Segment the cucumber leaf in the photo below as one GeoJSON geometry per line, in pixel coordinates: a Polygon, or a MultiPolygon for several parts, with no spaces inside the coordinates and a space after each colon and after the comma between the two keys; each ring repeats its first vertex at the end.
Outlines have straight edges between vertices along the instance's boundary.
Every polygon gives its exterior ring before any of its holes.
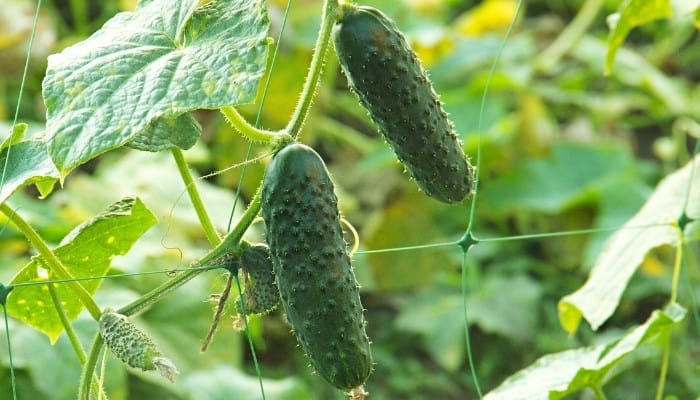
{"type": "MultiPolygon", "coordinates": [[[[43,94],[47,109],[47,134],[49,151],[63,178],[74,168],[100,154],[128,143],[138,137],[134,146],[148,142],[143,136],[161,137],[164,133],[161,118],[171,121],[194,109],[214,109],[226,105],[250,102],[254,99],[259,81],[265,70],[268,49],[267,34],[269,23],[263,1],[221,0],[200,5],[198,0],[171,1],[167,0],[141,1],[136,11],[119,13],[107,22],[101,29],[85,40],[49,57],[47,72],[43,84],[43,94]]],[[[185,139],[172,139],[173,144],[185,147],[198,137],[199,131],[190,131],[185,139]]],[[[155,148],[163,146],[162,139],[150,139],[159,143],[155,148]]]]}
{"type": "Polygon", "coordinates": [[[620,338],[604,345],[573,349],[546,355],[537,360],[533,364],[511,376],[495,389],[484,396],[484,400],[557,400],[586,388],[602,387],[611,369],[622,359],[643,345],[667,334],[672,327],[685,318],[686,310],[676,303],[672,303],[663,310],[655,310],[645,323],[631,330],[620,338]]]}
{"type": "MultiPolygon", "coordinates": [[[[54,183],[59,177],[58,172],[47,152],[45,143],[38,141],[30,140],[8,145],[3,148],[0,154],[0,169],[2,169],[2,176],[0,179],[0,203],[4,202],[16,189],[28,184],[37,184],[42,195],[48,194],[54,183]]],[[[6,140],[10,140],[13,135],[6,140]]]]}
{"type": "Polygon", "coordinates": [[[579,203],[595,202],[602,196],[601,191],[607,181],[622,175],[628,176],[634,167],[634,160],[627,150],[617,145],[603,144],[595,146],[564,142],[553,146],[551,154],[546,158],[527,160],[502,176],[485,184],[479,194],[481,203],[490,211],[497,213],[525,210],[544,212],[558,212],[579,203]]]}
{"type": "Polygon", "coordinates": [[[188,149],[194,145],[201,131],[201,127],[197,121],[189,114],[183,114],[175,118],[165,117],[156,120],[143,131],[139,133],[126,144],[128,146],[132,148],[144,151],[156,152],[177,147],[184,149],[188,149]]]}
{"type": "MultiPolygon", "coordinates": [[[[156,223],[156,218],[138,198],[129,197],[115,203],[103,212],[80,225],[71,231],[53,251],[73,278],[87,278],[79,282],[89,293],[94,294],[102,281],[99,277],[104,276],[110,268],[111,261],[115,256],[125,254],[142,234],[156,223]]],[[[63,330],[49,287],[41,284],[21,285],[55,279],[55,274],[48,269],[41,257],[37,256],[18,272],[11,282],[15,287],[8,297],[7,310],[13,316],[47,335],[52,343],[56,341],[63,330]]],[[[53,289],[69,320],[75,320],[84,307],[67,285],[54,282],[53,289]]]]}
{"type": "Polygon", "coordinates": [[[8,136],[4,139],[0,145],[0,151],[1,151],[8,147],[20,142],[25,138],[28,127],[27,123],[17,123],[12,127],[8,136]]]}
{"type": "MultiPolygon", "coordinates": [[[[478,326],[482,331],[507,337],[518,343],[525,343],[535,335],[536,317],[542,290],[535,281],[523,275],[504,277],[498,276],[486,277],[481,281],[479,287],[468,290],[466,302],[468,310],[470,324],[478,326]]],[[[464,360],[464,301],[460,290],[456,288],[440,289],[428,288],[414,294],[404,307],[396,320],[396,326],[401,331],[417,333],[424,337],[426,347],[430,354],[439,365],[449,371],[455,371],[460,368],[464,360]],[[427,325],[425,321],[435,321],[427,325]]]]}
{"type": "Polygon", "coordinates": [[[616,52],[622,44],[630,31],[636,27],[658,19],[669,18],[672,16],[671,0],[626,0],[620,7],[618,12],[609,16],[608,20],[611,27],[611,31],[608,38],[608,49],[606,57],[605,74],[610,73],[614,62],[616,52]]]}
{"type": "MultiPolygon", "coordinates": [[[[561,326],[570,334],[577,330],[583,316],[594,330],[599,328],[614,312],[629,281],[649,251],[663,245],[679,246],[683,233],[679,230],[677,222],[684,213],[692,219],[697,218],[700,214],[700,154],[684,167],[669,175],[661,181],[641,209],[607,240],[593,267],[585,284],[575,292],[564,297],[559,303],[559,314],[561,326]]],[[[695,226],[690,224],[686,227],[686,233],[691,237],[695,226]]]]}

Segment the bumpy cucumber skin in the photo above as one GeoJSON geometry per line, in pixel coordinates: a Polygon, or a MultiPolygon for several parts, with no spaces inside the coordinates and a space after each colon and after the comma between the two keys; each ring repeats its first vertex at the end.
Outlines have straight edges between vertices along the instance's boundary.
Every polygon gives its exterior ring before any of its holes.
{"type": "Polygon", "coordinates": [[[363,384],[371,372],[372,361],[358,285],[353,272],[342,232],[333,184],[323,161],[313,148],[294,142],[278,152],[267,167],[263,181],[261,205],[276,278],[284,309],[302,348],[308,356],[316,372],[334,386],[348,391],[363,384]]]}
{"type": "Polygon", "coordinates": [[[342,9],[343,15],[333,28],[333,38],[337,55],[350,86],[400,160],[422,190],[431,197],[446,203],[460,202],[471,194],[473,182],[473,169],[462,149],[452,123],[449,119],[422,65],[402,34],[388,17],[375,8],[345,4],[342,9]]]}
{"type": "Polygon", "coordinates": [[[162,357],[162,355],[152,340],[143,332],[136,327],[126,316],[113,312],[105,312],[100,316],[99,323],[99,331],[108,348],[127,365],[147,371],[156,369],[156,365],[153,361],[158,357],[162,357]]]}
{"type": "MultiPolygon", "coordinates": [[[[266,314],[275,309],[280,301],[280,297],[275,278],[269,247],[264,244],[257,244],[242,251],[240,262],[240,266],[245,274],[245,289],[242,296],[245,303],[245,314],[266,314]]],[[[243,314],[243,308],[240,297],[237,299],[237,309],[239,313],[243,314]]]]}

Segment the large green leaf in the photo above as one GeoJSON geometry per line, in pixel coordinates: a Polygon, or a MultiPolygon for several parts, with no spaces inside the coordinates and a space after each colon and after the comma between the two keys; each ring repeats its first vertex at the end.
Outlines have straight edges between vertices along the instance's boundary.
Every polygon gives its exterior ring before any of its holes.
{"type": "MultiPolygon", "coordinates": [[[[50,57],[43,85],[43,93],[47,109],[47,134],[50,153],[63,176],[82,163],[102,153],[126,144],[140,134],[162,139],[163,130],[158,121],[162,118],[173,119],[191,110],[203,108],[214,109],[225,105],[251,102],[266,65],[268,20],[263,0],[218,0],[199,7],[197,0],[141,2],[136,11],[117,14],[91,37],[50,57]]],[[[199,133],[193,130],[185,139],[171,140],[174,145],[185,146],[199,133]]],[[[154,141],[140,137],[139,143],[154,141]]]]}
{"type": "MultiPolygon", "coordinates": [[[[108,209],[77,227],[66,236],[54,252],[73,278],[91,278],[103,276],[108,272],[113,258],[126,253],[137,239],[156,222],[155,217],[138,198],[125,198],[112,205],[108,209]]],[[[40,257],[35,257],[10,281],[15,287],[8,298],[7,309],[11,315],[44,333],[55,343],[63,328],[51,296],[48,285],[40,284],[22,285],[56,279],[56,274],[48,268],[40,257]]],[[[84,306],[66,285],[54,283],[53,288],[70,321],[76,319],[84,306]]],[[[96,278],[81,281],[82,286],[90,293],[95,293],[102,280],[96,278]]]]}
{"type": "Polygon", "coordinates": [[[0,179],[0,203],[4,202],[15,190],[24,185],[31,184],[38,184],[42,189],[42,194],[47,194],[53,184],[59,177],[58,172],[47,152],[45,143],[38,141],[24,141],[11,145],[7,145],[0,154],[0,171],[3,175],[0,179]]]}
{"type": "Polygon", "coordinates": [[[600,327],[613,313],[630,279],[649,251],[663,245],[677,246],[680,242],[681,236],[677,223],[684,211],[692,219],[700,215],[700,156],[696,156],[692,162],[663,179],[641,209],[616,232],[606,243],[595,263],[585,284],[575,292],[564,297],[559,304],[559,314],[561,323],[565,330],[571,333],[576,331],[583,316],[594,330],[600,327]],[[695,173],[691,173],[694,165],[695,173]]]}
{"type": "MultiPolygon", "coordinates": [[[[539,286],[531,279],[522,275],[503,277],[487,275],[476,290],[469,290],[466,301],[469,322],[479,326],[483,331],[501,335],[522,343],[532,338],[535,333],[536,318],[538,303],[541,295],[539,286]]],[[[426,347],[436,362],[446,369],[453,371],[458,369],[464,360],[464,304],[461,292],[454,287],[449,290],[427,289],[417,293],[402,309],[396,321],[397,327],[403,331],[413,332],[423,335],[426,347]]]]}
{"type": "Polygon", "coordinates": [[[139,150],[155,152],[177,147],[184,149],[188,149],[194,145],[201,131],[201,127],[197,121],[189,114],[183,114],[177,117],[166,117],[155,120],[146,130],[139,133],[127,143],[128,146],[139,150]]]}
{"type": "Polygon", "coordinates": [[[644,324],[631,330],[624,336],[605,345],[574,349],[547,355],[535,361],[532,365],[510,377],[499,386],[485,396],[483,400],[557,400],[583,389],[602,386],[611,368],[627,355],[635,351],[643,344],[668,333],[669,329],[684,318],[686,310],[675,302],[662,311],[656,310],[644,324]]]}
{"type": "Polygon", "coordinates": [[[516,210],[534,210],[544,212],[558,212],[578,202],[586,202],[588,197],[592,196],[595,202],[600,193],[600,189],[607,180],[628,172],[633,166],[633,161],[629,153],[620,146],[603,144],[594,146],[571,143],[560,143],[552,147],[552,153],[546,158],[529,160],[495,180],[485,183],[479,194],[479,201],[483,206],[497,213],[516,210]]]}
{"type": "Polygon", "coordinates": [[[606,57],[606,62],[605,69],[607,74],[611,70],[614,60],[617,51],[624,41],[631,29],[658,19],[666,18],[670,18],[672,13],[671,0],[626,0],[620,7],[618,13],[614,14],[609,17],[609,21],[611,21],[612,28],[608,38],[608,51],[606,57]]]}

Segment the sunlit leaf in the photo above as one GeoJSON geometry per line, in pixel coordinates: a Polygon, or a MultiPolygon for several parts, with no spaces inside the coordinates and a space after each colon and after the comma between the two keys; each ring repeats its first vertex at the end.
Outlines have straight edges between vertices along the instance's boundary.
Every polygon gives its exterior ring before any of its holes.
{"type": "Polygon", "coordinates": [[[641,209],[619,230],[608,240],[596,261],[585,284],[575,292],[564,297],[559,304],[560,321],[564,329],[571,333],[575,332],[583,316],[593,329],[597,329],[613,314],[630,279],[650,250],[663,245],[677,246],[680,242],[681,236],[677,223],[684,211],[692,219],[700,215],[700,155],[694,161],[663,179],[641,209]],[[690,174],[694,165],[695,173],[690,174]]]}
{"type": "MultiPolygon", "coordinates": [[[[156,222],[155,217],[138,198],[126,198],[115,203],[105,211],[72,230],[53,251],[73,278],[91,278],[80,282],[89,293],[95,293],[102,281],[100,277],[108,273],[113,256],[125,254],[137,239],[156,222]]],[[[7,309],[12,316],[26,323],[47,335],[54,343],[63,330],[48,285],[44,284],[31,284],[57,278],[40,257],[34,257],[10,282],[16,287],[8,298],[7,309]]],[[[53,288],[70,321],[75,319],[83,308],[82,304],[66,284],[53,283],[53,288]]]]}
{"type": "Polygon", "coordinates": [[[605,73],[609,73],[612,67],[617,50],[621,46],[631,29],[658,19],[667,18],[671,18],[672,10],[670,0],[626,0],[620,7],[618,13],[609,16],[608,20],[611,27],[611,31],[608,38],[608,51],[606,57],[605,73]]]}
{"type": "MultiPolygon", "coordinates": [[[[147,2],[142,1],[136,11],[117,14],[98,31],[87,39],[49,58],[47,73],[43,83],[43,94],[47,109],[47,134],[50,153],[63,177],[77,166],[102,153],[126,144],[139,135],[154,134],[158,137],[163,133],[162,129],[152,129],[152,125],[161,118],[173,119],[191,110],[218,107],[252,101],[266,64],[268,19],[263,1],[224,0],[211,2],[198,8],[198,0],[177,1],[156,0],[147,2]]],[[[192,130],[183,142],[190,143],[199,133],[192,130]]],[[[173,144],[182,145],[183,139],[173,139],[173,144]]],[[[138,144],[153,141],[140,137],[138,144]]]]}
{"type": "Polygon", "coordinates": [[[624,357],[638,349],[642,345],[667,333],[669,329],[684,318],[686,310],[675,302],[662,311],[656,310],[644,324],[631,330],[621,338],[604,345],[569,350],[544,356],[537,360],[530,366],[510,377],[499,386],[485,396],[483,400],[557,400],[586,388],[600,387],[605,380],[610,370],[624,357]]]}
{"type": "Polygon", "coordinates": [[[3,150],[9,146],[16,144],[22,141],[25,137],[28,126],[26,123],[18,123],[12,127],[10,132],[0,145],[0,150],[3,150]]]}
{"type": "Polygon", "coordinates": [[[4,202],[16,189],[28,184],[38,184],[43,189],[41,194],[45,194],[59,177],[58,172],[47,152],[45,143],[38,141],[24,141],[5,147],[0,154],[0,170],[2,173],[0,180],[0,202],[4,202]]]}

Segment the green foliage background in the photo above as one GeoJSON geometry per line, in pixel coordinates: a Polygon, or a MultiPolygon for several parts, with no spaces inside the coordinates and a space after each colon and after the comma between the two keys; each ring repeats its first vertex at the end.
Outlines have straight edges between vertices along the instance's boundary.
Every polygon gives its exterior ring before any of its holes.
{"type": "MultiPolygon", "coordinates": [[[[700,132],[699,45],[694,1],[671,1],[667,12],[634,10],[638,2],[600,1],[582,35],[564,36],[585,1],[527,1],[495,70],[483,110],[480,105],[491,67],[515,11],[514,1],[384,0],[371,3],[393,17],[420,54],[473,160],[479,153],[481,165],[473,233],[483,241],[471,248],[465,259],[457,245],[382,252],[370,251],[453,242],[461,237],[469,221],[468,205],[445,206],[418,192],[351,94],[333,56],[329,54],[320,88],[300,139],[319,150],[335,179],[342,213],[359,231],[360,251],[355,257],[356,274],[361,284],[376,368],[367,385],[372,399],[453,399],[478,398],[466,356],[463,305],[466,301],[473,357],[480,386],[486,392],[544,355],[572,350],[574,361],[603,354],[592,350],[626,334],[644,339],[631,353],[611,345],[621,360],[580,379],[602,380],[607,398],[653,398],[662,364],[664,335],[672,335],[666,395],[680,400],[700,395],[698,304],[697,231],[687,233],[679,299],[688,316],[674,307],[650,317],[669,303],[674,262],[674,244],[636,251],[641,261],[612,316],[596,332],[586,323],[560,321],[558,302],[584,284],[606,240],[644,205],[661,179],[689,162],[700,132]],[[601,227],[597,232],[498,241],[489,239],[582,230],[601,227]],[[623,23],[610,30],[605,17],[619,11],[623,23]],[[609,53],[608,40],[621,46],[615,55],[609,53]],[[639,19],[624,18],[626,12],[635,11],[639,19]],[[561,50],[552,46],[563,36],[561,50]]],[[[32,188],[13,194],[8,201],[48,242],[57,246],[65,235],[124,196],[138,196],[159,221],[126,254],[113,260],[110,273],[139,273],[183,267],[205,253],[209,247],[169,155],[120,148],[86,163],[68,175],[63,185],[43,201],[32,188]]],[[[222,291],[224,275],[209,271],[135,318],[182,370],[174,386],[150,374],[124,369],[115,359],[108,359],[106,387],[111,399],[259,399],[259,387],[245,339],[226,318],[207,353],[198,350],[212,318],[209,295],[222,291]]],[[[197,184],[220,233],[226,231],[238,184],[242,177],[238,215],[263,176],[264,161],[241,167],[249,146],[215,111],[199,110],[193,114],[202,127],[202,137],[185,155],[203,178],[197,184]]],[[[29,135],[44,128],[45,118],[41,87],[47,56],[88,37],[117,12],[134,6],[127,1],[55,1],[44,4],[24,95],[19,101],[20,120],[29,124],[29,135]]],[[[52,345],[46,336],[11,318],[8,332],[0,331],[3,344],[9,331],[19,398],[73,399],[81,370],[64,334],[52,345]]],[[[269,399],[327,399],[344,397],[311,373],[281,313],[251,320],[252,335],[269,399]]],[[[263,128],[282,129],[294,109],[307,69],[319,21],[321,2],[305,0],[292,5],[262,115],[263,128]]],[[[16,103],[34,4],[27,0],[9,0],[0,12],[0,58],[0,122],[8,133],[16,103]]],[[[105,280],[94,296],[101,307],[119,307],[167,279],[161,274],[105,280]]],[[[8,283],[34,254],[24,237],[7,222],[0,232],[0,282],[8,283]]],[[[6,350],[0,353],[0,398],[10,393],[10,371],[6,350]]],[[[273,37],[280,29],[286,1],[268,1],[273,37]]],[[[97,326],[85,313],[74,324],[86,347],[97,326]]],[[[251,122],[256,119],[257,102],[240,108],[251,122]]],[[[263,241],[258,225],[247,234],[249,240],[263,241]]],[[[584,390],[565,398],[593,398],[593,392],[584,390]]],[[[253,157],[267,155],[262,147],[252,146],[253,157]]],[[[698,173],[682,188],[698,187],[698,173]]]]}

